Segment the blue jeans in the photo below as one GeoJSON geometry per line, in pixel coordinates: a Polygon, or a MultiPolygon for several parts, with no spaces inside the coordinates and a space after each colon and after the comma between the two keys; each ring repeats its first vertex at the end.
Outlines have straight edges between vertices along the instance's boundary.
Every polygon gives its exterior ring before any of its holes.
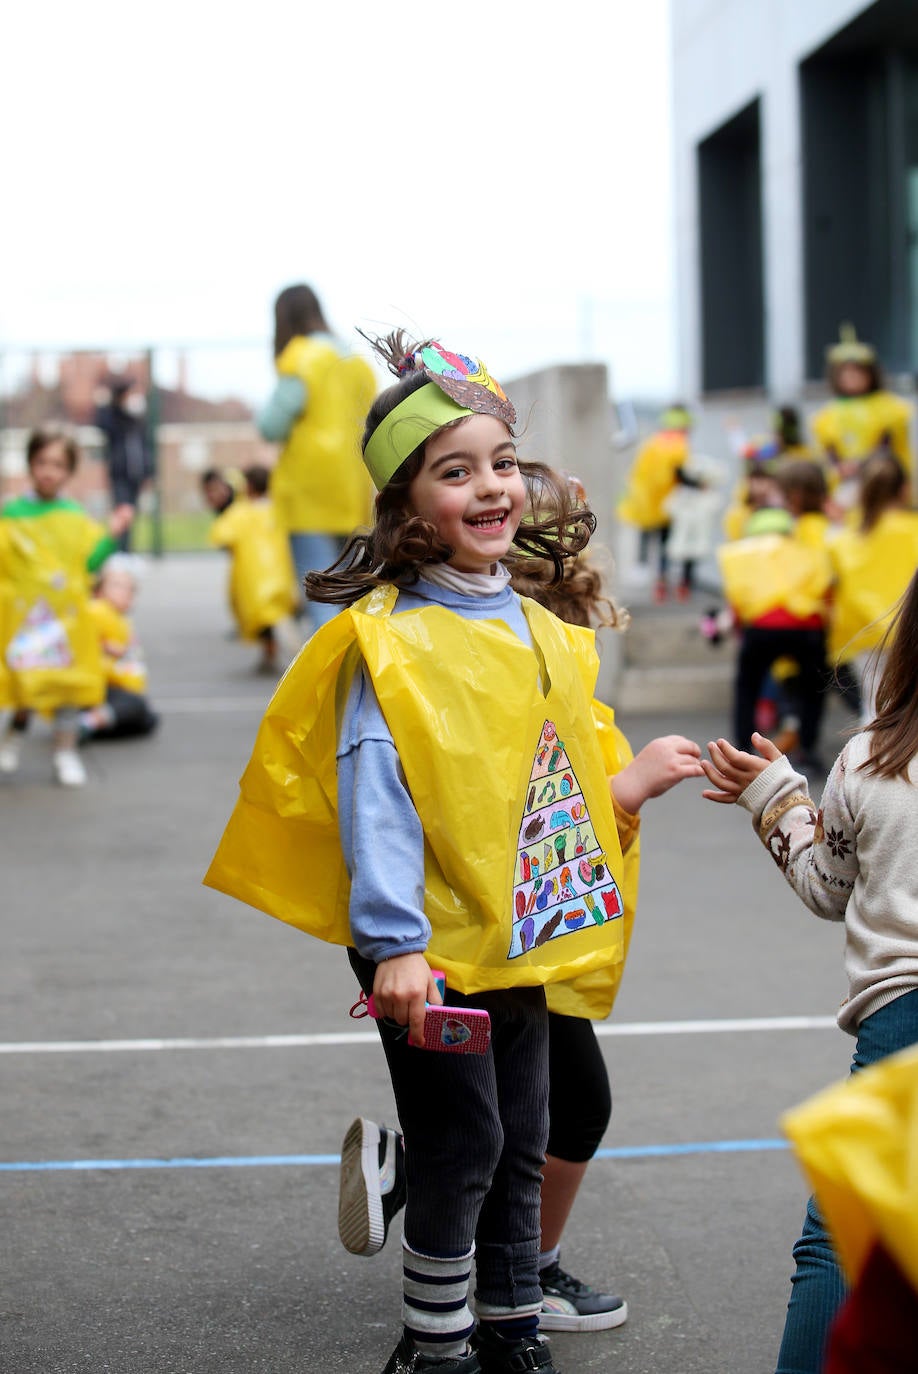
{"type": "MultiPolygon", "coordinates": [[[[297,531],[289,534],[291,553],[296,571],[298,583],[302,588],[302,581],[307,572],[326,570],[337,560],[344,546],[344,539],[334,534],[297,531]]],[[[340,607],[319,602],[308,601],[307,608],[314,630],[333,619],[340,607]]]]}
{"type": "MultiPolygon", "coordinates": [[[[776,1374],[820,1374],[831,1324],[847,1295],[847,1286],[813,1196],[808,1201],[803,1231],[793,1250],[796,1266],[776,1374]]],[[[852,1063],[852,1073],[918,1042],[918,988],[905,992],[861,1022],[852,1063]]]]}

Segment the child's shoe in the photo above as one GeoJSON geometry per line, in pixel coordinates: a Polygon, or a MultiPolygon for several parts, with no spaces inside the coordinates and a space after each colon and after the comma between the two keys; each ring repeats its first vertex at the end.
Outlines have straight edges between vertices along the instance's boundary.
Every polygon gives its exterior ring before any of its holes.
{"type": "Polygon", "coordinates": [[[475,1350],[478,1356],[482,1374],[528,1374],[529,1370],[536,1374],[562,1374],[553,1363],[550,1346],[545,1338],[528,1336],[515,1340],[507,1340],[492,1330],[488,1322],[480,1322],[473,1340],[475,1350]]]}
{"type": "Polygon", "coordinates": [[[668,597],[668,585],[665,579],[660,578],[655,582],[653,595],[654,601],[658,604],[665,603],[668,597]]]}
{"type": "Polygon", "coordinates": [[[15,731],[9,731],[0,741],[0,774],[13,774],[18,770],[20,762],[20,754],[21,750],[20,741],[21,732],[15,731]]]}
{"type": "Polygon", "coordinates": [[[627,1319],[628,1312],[627,1303],[619,1296],[595,1291],[563,1270],[557,1260],[538,1273],[543,1291],[543,1303],[539,1321],[540,1330],[587,1331],[609,1329],[623,1324],[627,1319]]]}
{"type": "Polygon", "coordinates": [[[86,784],[87,778],[87,773],[82,761],[75,749],[62,749],[55,751],[53,757],[53,763],[55,775],[59,784],[66,787],[80,787],[86,784]]]}
{"type": "Polygon", "coordinates": [[[342,1244],[350,1253],[368,1256],[376,1254],[384,1246],[390,1221],[406,1202],[406,1189],[403,1139],[397,1132],[363,1118],[357,1118],[348,1129],[341,1148],[338,1224],[342,1244]]]}
{"type": "Polygon", "coordinates": [[[482,1367],[474,1351],[470,1351],[467,1355],[442,1359],[435,1359],[427,1356],[418,1351],[407,1334],[403,1334],[402,1338],[386,1365],[383,1374],[481,1374],[482,1367]]]}
{"type": "Polygon", "coordinates": [[[692,594],[692,588],[691,584],[682,581],[677,587],[676,593],[678,601],[684,603],[690,601],[692,594]]]}

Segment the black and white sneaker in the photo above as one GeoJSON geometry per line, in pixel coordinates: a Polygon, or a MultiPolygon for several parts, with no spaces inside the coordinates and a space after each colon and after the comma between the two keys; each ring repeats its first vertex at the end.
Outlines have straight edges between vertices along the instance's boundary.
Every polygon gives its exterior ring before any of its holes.
{"type": "Polygon", "coordinates": [[[398,1132],[364,1118],[357,1118],[348,1129],[342,1144],[339,1186],[338,1226],[341,1242],[350,1253],[366,1256],[377,1254],[384,1246],[391,1220],[405,1204],[406,1192],[403,1139],[398,1132]]]}
{"type": "Polygon", "coordinates": [[[627,1303],[619,1296],[597,1292],[561,1269],[560,1264],[556,1261],[539,1272],[539,1277],[543,1292],[543,1301],[539,1321],[540,1330],[576,1332],[608,1329],[622,1325],[628,1318],[627,1303]]]}

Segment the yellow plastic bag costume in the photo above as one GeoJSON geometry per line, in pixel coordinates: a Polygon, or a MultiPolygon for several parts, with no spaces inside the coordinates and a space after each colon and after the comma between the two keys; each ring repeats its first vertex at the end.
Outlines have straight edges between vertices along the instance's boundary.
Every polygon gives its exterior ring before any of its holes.
{"type": "Polygon", "coordinates": [[[104,675],[98,639],[89,610],[89,560],[106,538],[105,528],[89,518],[78,504],[64,499],[43,503],[21,498],[4,507],[0,521],[0,585],[4,586],[2,623],[2,655],[6,670],[6,705],[49,713],[63,707],[90,707],[104,699],[104,675]]]}
{"type": "Polygon", "coordinates": [[[147,671],[142,651],[131,620],[102,597],[96,596],[90,600],[89,609],[98,637],[107,684],[137,694],[144,694],[147,689],[147,671]]]}
{"type": "Polygon", "coordinates": [[[211,544],[228,549],[231,553],[228,598],[241,635],[247,639],[257,639],[261,631],[277,624],[292,614],[298,604],[296,576],[287,535],[279,521],[273,504],[269,499],[253,500],[240,497],[212,522],[209,537],[211,544]]]}
{"type": "MultiPolygon", "coordinates": [[[[470,621],[438,606],[391,615],[397,589],[385,586],[363,598],[312,637],[286,674],[266,712],[233,814],[204,881],[324,940],[347,945],[349,881],[339,843],[335,759],[339,714],[358,661],[366,663],[425,834],[425,911],[433,931],[425,957],[446,973],[448,985],[464,993],[560,981],[622,962],[624,945],[621,853],[606,773],[590,708],[598,665],[593,632],[565,624],[532,601],[523,600],[535,654],[501,621],[470,621]]],[[[380,818],[380,844],[385,845],[385,817],[380,818]]]]}
{"type": "Polygon", "coordinates": [[[372,508],[370,479],[359,452],[365,417],[377,390],[373,370],[361,356],[344,353],[321,336],[298,336],[291,339],[275,362],[279,376],[295,376],[303,382],[307,397],[306,408],[295,423],[273,469],[270,488],[282,526],[288,531],[324,532],[345,535],[369,520],[372,508]]]}
{"type": "MultiPolygon", "coordinates": [[[[623,878],[621,890],[624,909],[623,920],[623,961],[588,973],[568,982],[550,984],[545,990],[549,1011],[565,1015],[597,1019],[607,1016],[611,1011],[620,986],[633,928],[638,892],[640,864],[640,818],[623,811],[612,798],[623,859],[623,878]]],[[[614,713],[611,707],[594,699],[592,706],[594,721],[607,775],[612,776],[622,770],[634,756],[626,738],[614,721],[614,713]]]]}
{"type": "Polygon", "coordinates": [[[779,534],[760,534],[746,537],[721,546],[717,552],[725,597],[743,624],[753,623],[771,611],[781,608],[800,620],[826,611],[826,599],[832,579],[831,566],[826,551],[804,545],[792,537],[779,534]]]}
{"type": "Polygon", "coordinates": [[[689,442],[687,434],[681,431],[662,431],[648,438],[638,450],[628,476],[625,494],[617,506],[617,513],[622,520],[641,529],[654,529],[669,525],[670,519],[665,503],[677,483],[676,471],[687,463],[689,454],[689,442]]]}
{"type": "Polygon", "coordinates": [[[910,1048],[856,1073],[850,1079],[825,1090],[783,1116],[781,1124],[792,1143],[815,1194],[848,1280],[854,1285],[875,1243],[880,1241],[918,1291],[918,1050],[910,1048]]]}
{"type": "Polygon", "coordinates": [[[888,435],[892,451],[909,474],[912,469],[912,455],[910,435],[912,408],[908,402],[891,392],[877,391],[865,396],[837,397],[812,415],[811,424],[815,439],[823,455],[833,452],[841,462],[863,461],[870,457],[888,435]]]}
{"type": "Polygon", "coordinates": [[[918,565],[918,513],[907,511],[888,511],[881,516],[873,528],[865,533],[850,529],[839,531],[828,548],[836,580],[829,640],[831,661],[847,661],[859,654],[868,652],[880,642],[889,624],[898,601],[906,589],[918,565]]]}

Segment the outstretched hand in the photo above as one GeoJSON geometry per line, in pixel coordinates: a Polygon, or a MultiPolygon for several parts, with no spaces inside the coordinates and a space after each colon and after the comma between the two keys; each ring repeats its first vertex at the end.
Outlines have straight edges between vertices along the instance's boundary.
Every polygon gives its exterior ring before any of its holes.
{"type": "Polygon", "coordinates": [[[123,503],[114,508],[110,515],[108,525],[109,531],[113,537],[118,538],[128,530],[133,522],[135,512],[134,505],[123,503]]]}
{"type": "Polygon", "coordinates": [[[781,752],[771,740],[757,732],[751,738],[759,756],[737,749],[724,738],[708,744],[710,760],[701,759],[701,767],[712,787],[703,791],[702,796],[706,799],[723,804],[734,803],[751,782],[776,759],[782,756],[781,752]]]}
{"type": "Polygon", "coordinates": [[[638,813],[646,800],[662,795],[687,777],[702,777],[701,750],[697,743],[678,734],[656,738],[643,748],[627,766],[609,780],[614,798],[623,809],[633,815],[638,813]]]}

